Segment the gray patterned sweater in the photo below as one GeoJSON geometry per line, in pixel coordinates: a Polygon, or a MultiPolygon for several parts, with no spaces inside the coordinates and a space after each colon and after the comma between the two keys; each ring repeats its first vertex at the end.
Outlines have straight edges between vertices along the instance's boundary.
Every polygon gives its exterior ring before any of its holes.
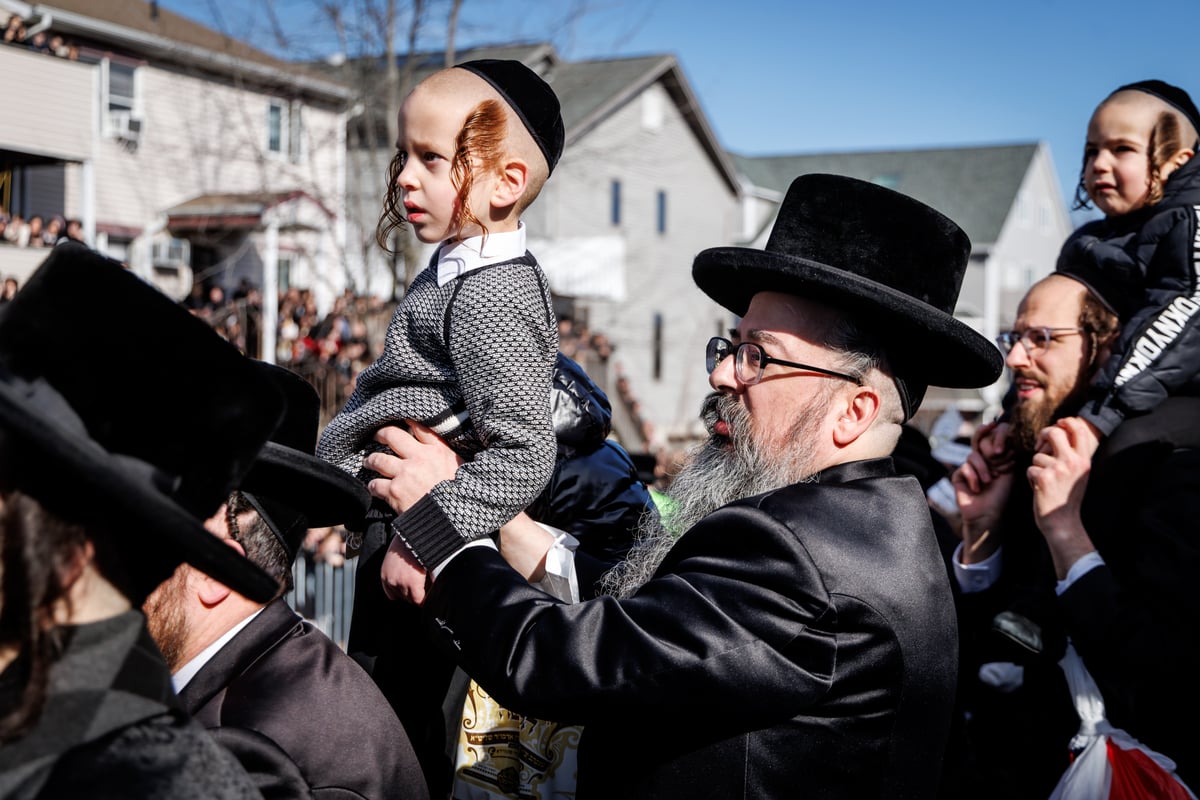
{"type": "Polygon", "coordinates": [[[365,455],[376,448],[371,435],[385,424],[412,418],[436,430],[460,455],[473,458],[459,468],[454,480],[438,483],[430,493],[392,523],[424,565],[433,568],[467,542],[492,533],[526,507],[544,487],[555,465],[556,445],[550,410],[551,381],[558,345],[556,324],[547,280],[531,253],[522,257],[474,269],[438,287],[436,260],[417,276],[390,322],[382,355],[359,375],[354,393],[322,434],[316,454],[366,481],[374,476],[361,464],[365,455]]]}

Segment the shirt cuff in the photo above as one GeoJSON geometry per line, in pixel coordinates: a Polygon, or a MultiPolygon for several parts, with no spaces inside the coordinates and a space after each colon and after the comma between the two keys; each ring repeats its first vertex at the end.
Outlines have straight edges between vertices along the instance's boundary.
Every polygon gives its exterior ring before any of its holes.
{"type": "Polygon", "coordinates": [[[469,548],[483,546],[498,551],[498,547],[490,537],[481,537],[465,543],[465,544],[442,561],[430,572],[431,580],[435,581],[447,565],[457,556],[469,548]]]}
{"type": "Polygon", "coordinates": [[[575,564],[575,552],[580,542],[570,534],[558,528],[537,522],[537,524],[556,538],[547,552],[545,562],[545,576],[533,585],[562,601],[573,604],[579,602],[580,596],[578,580],[575,564]]]}
{"type": "Polygon", "coordinates": [[[989,588],[998,580],[1001,569],[1001,559],[1002,547],[982,562],[966,565],[961,562],[962,549],[964,545],[960,543],[956,548],[952,558],[953,570],[961,591],[965,594],[981,592],[989,588]]]}
{"type": "Polygon", "coordinates": [[[1071,585],[1085,574],[1095,568],[1104,565],[1104,560],[1097,551],[1091,551],[1078,559],[1069,569],[1065,578],[1056,583],[1056,595],[1062,595],[1071,585]]]}

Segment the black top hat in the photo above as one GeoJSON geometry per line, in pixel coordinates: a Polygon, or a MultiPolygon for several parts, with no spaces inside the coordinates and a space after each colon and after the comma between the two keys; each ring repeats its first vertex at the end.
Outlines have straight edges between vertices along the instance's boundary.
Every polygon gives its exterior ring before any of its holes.
{"type": "Polygon", "coordinates": [[[879,332],[894,374],[905,397],[906,418],[916,410],[927,384],[968,389],[992,384],[1001,374],[1004,361],[996,345],[952,315],[970,252],[970,241],[955,223],[937,211],[909,197],[875,184],[843,176],[812,174],[796,178],[789,187],[765,250],[725,246],[702,251],[694,260],[693,275],[697,285],[713,299],[737,315],[744,315],[754,295],[765,290],[790,293],[826,302],[849,311],[879,332]]]}
{"type": "Polygon", "coordinates": [[[0,483],[25,492],[68,521],[108,528],[129,571],[136,605],[182,562],[187,562],[248,597],[265,602],[278,593],[276,581],[203,528],[203,520],[216,511],[249,468],[283,413],[283,396],[238,351],[197,318],[115,262],[75,242],[58,244],[17,296],[0,313],[0,483]]]}
{"type": "Polygon", "coordinates": [[[345,523],[352,525],[359,523],[370,504],[370,495],[361,482],[343,470],[314,455],[318,436],[320,401],[316,390],[303,378],[287,369],[262,362],[252,362],[262,375],[273,382],[287,398],[287,410],[283,421],[259,454],[256,462],[241,484],[242,492],[258,511],[291,558],[295,557],[308,528],[345,523]]]}
{"type": "Polygon", "coordinates": [[[522,62],[514,60],[482,59],[462,63],[455,66],[476,74],[491,85],[505,100],[518,116],[535,141],[546,160],[549,172],[552,173],[563,151],[565,139],[565,130],[558,98],[548,83],[522,62]]]}

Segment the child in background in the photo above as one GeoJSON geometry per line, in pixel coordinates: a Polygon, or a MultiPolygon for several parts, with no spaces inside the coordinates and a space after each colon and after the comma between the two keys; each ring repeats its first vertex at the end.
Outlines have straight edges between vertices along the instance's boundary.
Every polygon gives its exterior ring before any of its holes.
{"type": "Polygon", "coordinates": [[[412,419],[432,428],[466,459],[453,480],[443,482],[390,525],[394,534],[381,569],[387,596],[418,601],[424,595],[425,575],[468,541],[488,536],[524,508],[540,493],[555,466],[556,442],[550,411],[551,378],[557,353],[557,328],[546,278],[525,245],[526,231],[519,217],[536,197],[559,159],[565,138],[558,100],[548,84],[518,61],[480,60],[443,70],[422,81],[406,98],[399,111],[397,151],[391,163],[379,237],[385,248],[389,234],[407,222],[422,243],[441,243],[427,268],[417,276],[391,320],[381,356],[360,374],[353,396],[323,432],[317,454],[365,480],[374,475],[363,465],[378,428],[412,419]]]}
{"type": "Polygon", "coordinates": [[[1119,314],[1123,330],[1118,341],[1090,388],[1088,401],[1079,414],[1099,436],[1109,436],[1124,418],[1148,412],[1169,395],[1189,386],[1200,369],[1200,329],[1194,317],[1200,306],[1200,160],[1192,158],[1199,144],[1200,113],[1186,91],[1156,79],[1118,87],[1095,110],[1090,120],[1075,208],[1086,207],[1089,199],[1106,217],[1082,226],[1063,245],[1056,269],[1088,285],[1119,314]]]}

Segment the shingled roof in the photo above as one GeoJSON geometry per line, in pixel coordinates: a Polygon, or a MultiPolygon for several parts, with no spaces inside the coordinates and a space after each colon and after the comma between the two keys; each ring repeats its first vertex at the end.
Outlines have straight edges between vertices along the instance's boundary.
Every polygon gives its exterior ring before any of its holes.
{"type": "Polygon", "coordinates": [[[913,197],[945,213],[961,226],[977,248],[994,244],[1037,150],[1036,142],[1011,145],[754,157],[732,156],[738,169],[753,185],[783,194],[796,176],[813,173],[840,174],[878,183],[913,197]]]}
{"type": "Polygon", "coordinates": [[[53,31],[105,45],[127,48],[136,53],[179,63],[196,65],[212,71],[257,78],[267,84],[287,83],[329,98],[342,100],[349,94],[345,88],[303,65],[278,59],[241,41],[145,0],[50,0],[31,6],[38,15],[50,15],[53,31]]]}

